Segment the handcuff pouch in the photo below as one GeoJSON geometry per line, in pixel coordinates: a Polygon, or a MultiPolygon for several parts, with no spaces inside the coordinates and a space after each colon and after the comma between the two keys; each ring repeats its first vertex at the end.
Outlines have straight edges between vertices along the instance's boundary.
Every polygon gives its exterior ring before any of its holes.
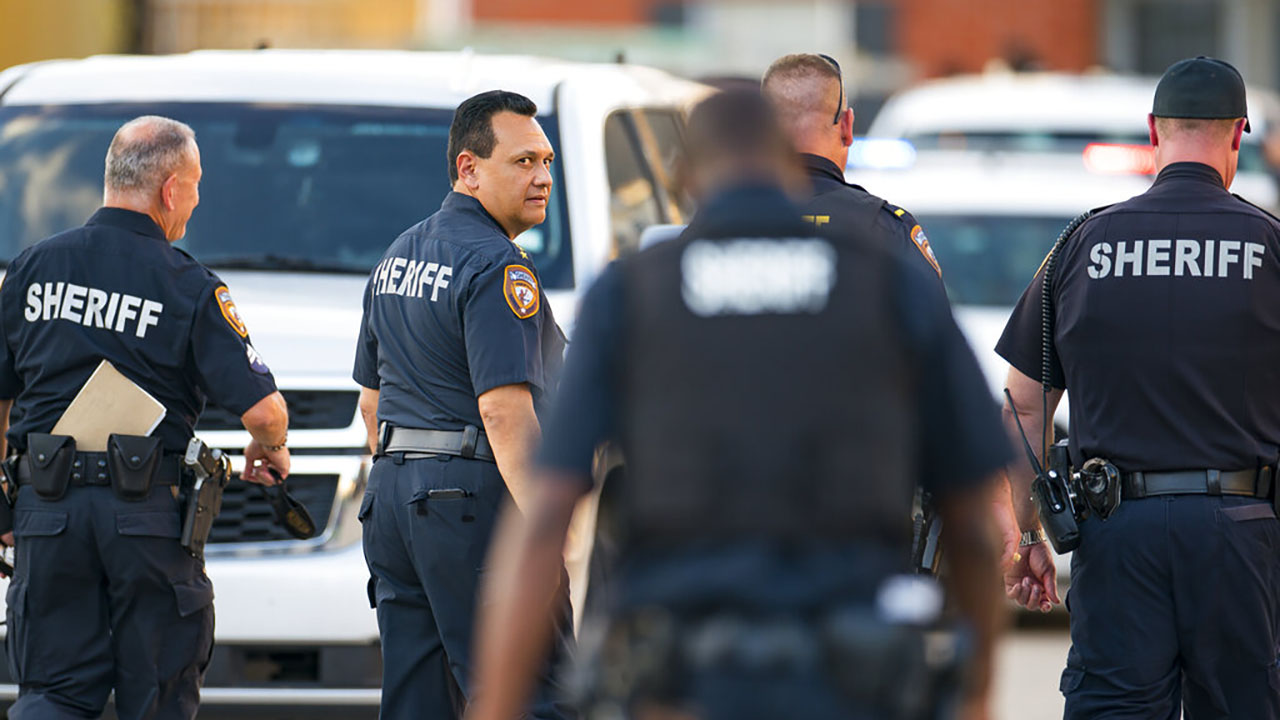
{"type": "Polygon", "coordinates": [[[136,502],[144,500],[148,497],[163,455],[160,438],[152,437],[112,434],[108,440],[108,466],[113,490],[117,497],[124,501],[136,502]]]}
{"type": "Polygon", "coordinates": [[[76,453],[76,446],[74,438],[70,436],[41,433],[28,433],[27,438],[27,451],[23,457],[26,467],[27,482],[41,499],[48,501],[59,501],[65,494],[71,479],[71,472],[76,453]]]}

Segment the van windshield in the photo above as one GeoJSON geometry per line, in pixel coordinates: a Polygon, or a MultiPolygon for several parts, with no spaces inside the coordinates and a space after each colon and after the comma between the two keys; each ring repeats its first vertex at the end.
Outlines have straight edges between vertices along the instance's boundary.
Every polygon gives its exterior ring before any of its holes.
{"type": "MultiPolygon", "coordinates": [[[[203,168],[200,203],[179,246],[213,268],[367,274],[398,234],[437,210],[448,190],[446,150],[452,110],[312,105],[306,106],[222,103],[0,106],[0,263],[5,263],[26,247],[52,234],[81,225],[101,204],[103,165],[107,148],[116,129],[131,118],[146,114],[164,115],[188,123],[196,130],[203,168]]],[[[533,257],[546,288],[572,287],[572,260],[568,238],[562,175],[557,168],[546,222],[516,239],[533,257]]],[[[544,116],[538,118],[559,156],[556,117],[544,116]]]]}
{"type": "Polygon", "coordinates": [[[925,230],[939,262],[950,299],[956,305],[1013,307],[1028,285],[1059,235],[1072,218],[1051,216],[983,215],[939,215],[917,214],[916,218],[925,230]]]}

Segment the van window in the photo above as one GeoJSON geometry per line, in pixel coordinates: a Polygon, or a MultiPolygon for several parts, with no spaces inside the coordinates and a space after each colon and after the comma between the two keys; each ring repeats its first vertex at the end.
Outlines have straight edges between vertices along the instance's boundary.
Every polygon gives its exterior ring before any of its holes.
{"type": "Polygon", "coordinates": [[[646,165],[633,119],[626,110],[612,113],[606,120],[604,130],[605,155],[607,174],[610,187],[610,212],[615,255],[630,252],[637,248],[640,235],[644,229],[650,225],[662,222],[662,215],[651,169],[646,165]]]}
{"type": "Polygon", "coordinates": [[[684,150],[683,120],[681,114],[673,109],[645,109],[639,115],[647,125],[653,141],[652,151],[656,167],[661,171],[661,178],[668,205],[668,221],[676,223],[688,222],[693,209],[692,201],[688,194],[680,184],[678,169],[684,150]]]}
{"type": "MultiPolygon", "coordinates": [[[[201,201],[179,245],[213,268],[367,273],[399,234],[437,210],[449,189],[446,149],[452,110],[337,106],[289,106],[228,103],[178,103],[0,107],[0,264],[44,237],[82,224],[101,203],[103,162],[111,138],[119,125],[141,114],[160,114],[186,122],[196,130],[202,161],[201,201]]],[[[573,287],[572,263],[562,174],[553,167],[554,187],[545,222],[516,239],[534,258],[545,288],[573,287]]],[[[555,116],[538,118],[554,147],[560,150],[555,116]]]]}

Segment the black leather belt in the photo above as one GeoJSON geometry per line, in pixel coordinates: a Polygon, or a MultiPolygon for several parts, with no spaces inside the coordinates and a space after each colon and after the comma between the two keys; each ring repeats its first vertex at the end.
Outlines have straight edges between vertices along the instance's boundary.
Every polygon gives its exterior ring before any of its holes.
{"type": "Polygon", "coordinates": [[[497,462],[485,434],[474,426],[467,426],[464,430],[450,431],[395,427],[384,428],[382,441],[378,449],[378,455],[396,453],[449,455],[492,462],[497,462]]]}
{"type": "MultiPolygon", "coordinates": [[[[73,460],[70,486],[111,486],[106,452],[85,452],[77,451],[73,460]]],[[[160,467],[153,481],[154,485],[180,485],[183,477],[182,466],[183,456],[179,454],[165,453],[160,462],[160,467]]],[[[17,475],[16,480],[19,486],[27,485],[30,481],[30,468],[28,455],[24,451],[17,464],[17,475]]]]}
{"type": "Polygon", "coordinates": [[[1188,494],[1221,496],[1226,495],[1266,498],[1271,496],[1274,469],[1268,466],[1258,470],[1221,471],[1217,470],[1198,470],[1155,472],[1132,472],[1122,473],[1122,497],[1126,499],[1137,499],[1155,496],[1188,494]]]}

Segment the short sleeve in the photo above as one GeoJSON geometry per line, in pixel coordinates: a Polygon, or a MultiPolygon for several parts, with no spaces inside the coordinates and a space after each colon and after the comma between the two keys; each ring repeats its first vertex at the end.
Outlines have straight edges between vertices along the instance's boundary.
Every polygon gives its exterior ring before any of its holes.
{"type": "Polygon", "coordinates": [[[543,322],[551,315],[542,306],[545,301],[537,276],[533,270],[519,261],[495,262],[481,271],[469,282],[462,312],[463,331],[469,370],[476,398],[494,388],[509,384],[528,383],[542,390],[547,389],[541,344],[543,322]]]}
{"type": "Polygon", "coordinates": [[[247,327],[238,312],[227,287],[217,281],[203,293],[197,305],[191,335],[191,352],[197,383],[212,402],[235,415],[241,415],[262,399],[278,389],[267,365],[251,344],[247,327]]]}
{"type": "Polygon", "coordinates": [[[618,428],[617,412],[621,358],[624,354],[621,321],[623,301],[620,273],[615,265],[610,265],[585,295],[567,356],[557,399],[544,430],[544,441],[539,463],[546,468],[584,479],[589,486],[594,451],[600,443],[615,436],[618,428]]]}
{"type": "MultiPolygon", "coordinates": [[[[1043,323],[1042,300],[1044,270],[1043,265],[1018,301],[995,348],[996,352],[1024,375],[1038,381],[1042,378],[1043,338],[1043,323]]],[[[1049,380],[1052,386],[1061,389],[1066,389],[1066,379],[1058,356],[1055,351],[1050,357],[1049,380]]]]}
{"type": "Polygon", "coordinates": [[[17,298],[13,296],[13,290],[6,291],[1,281],[0,284],[0,399],[13,399],[22,391],[22,382],[16,371],[15,357],[9,344],[8,318],[16,308],[11,305],[17,302],[17,298]]]}
{"type": "Polygon", "coordinates": [[[362,387],[376,389],[380,388],[380,378],[378,370],[378,345],[371,326],[371,316],[373,292],[373,279],[371,276],[364,293],[362,318],[357,342],[353,373],[352,378],[362,387]]]}
{"type": "Polygon", "coordinates": [[[921,483],[924,488],[940,495],[969,487],[985,479],[1003,467],[1012,458],[997,406],[975,356],[954,319],[944,296],[930,272],[916,267],[904,268],[905,279],[901,286],[909,300],[904,323],[915,337],[921,423],[919,440],[921,483]]]}
{"type": "Polygon", "coordinates": [[[905,241],[904,246],[905,253],[911,263],[940,279],[942,274],[941,268],[925,231],[921,224],[908,211],[887,204],[884,209],[895,218],[889,223],[893,225],[893,231],[903,236],[905,241]]]}

